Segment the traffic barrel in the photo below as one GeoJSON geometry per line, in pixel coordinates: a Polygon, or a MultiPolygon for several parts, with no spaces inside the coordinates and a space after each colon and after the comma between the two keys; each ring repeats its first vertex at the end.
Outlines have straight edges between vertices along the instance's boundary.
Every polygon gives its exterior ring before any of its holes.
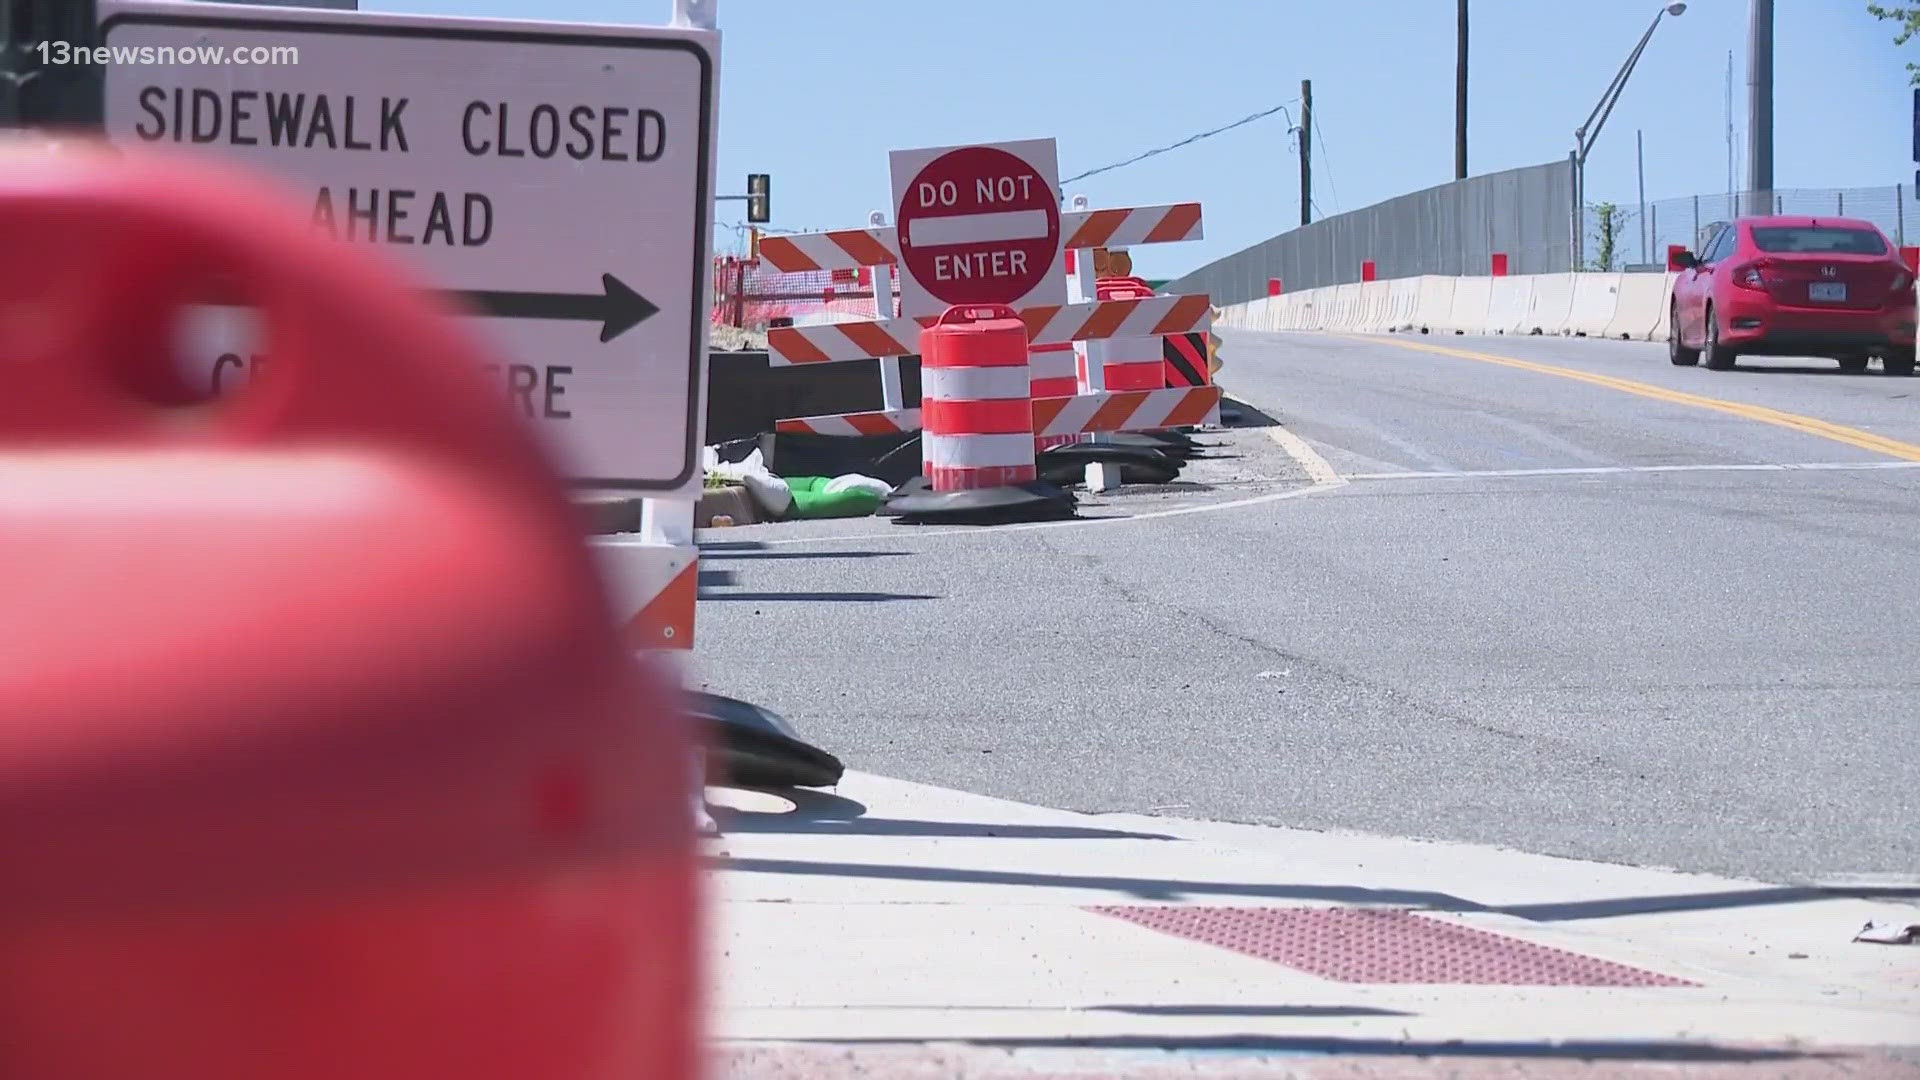
{"type": "MultiPolygon", "coordinates": [[[[1088,343],[1088,363],[1099,362],[1103,365],[1104,389],[1110,391],[1156,390],[1166,387],[1163,339],[1157,336],[1140,337],[1116,338],[1088,343]]],[[[1156,296],[1154,289],[1139,277],[1118,276],[1096,280],[1096,297],[1101,301],[1145,300],[1156,296]]]]}
{"type": "Polygon", "coordinates": [[[698,926],[687,716],[678,689],[623,644],[560,478],[483,374],[486,359],[443,309],[382,260],[312,235],[298,209],[223,171],[177,159],[71,151],[1,160],[0,356],[9,379],[0,405],[0,811],[0,1071],[23,1080],[583,1080],[697,1076],[698,926]],[[202,406],[166,358],[174,319],[214,279],[240,284],[263,317],[272,364],[234,396],[202,406]]]}
{"type": "Polygon", "coordinates": [[[921,333],[923,464],[933,492],[975,490],[1030,483],[1036,479],[1028,329],[1013,309],[1000,304],[952,307],[921,333]]]}

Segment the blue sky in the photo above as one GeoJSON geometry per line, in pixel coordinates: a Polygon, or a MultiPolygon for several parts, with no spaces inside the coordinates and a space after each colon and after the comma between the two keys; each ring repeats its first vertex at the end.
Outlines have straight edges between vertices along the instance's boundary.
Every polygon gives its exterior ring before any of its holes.
{"type": "MultiPolygon", "coordinates": [[[[889,202],[888,150],[1050,136],[1057,138],[1063,176],[1107,164],[1282,103],[1297,118],[1300,79],[1313,79],[1317,126],[1315,197],[1323,216],[1452,179],[1454,3],[1448,0],[770,0],[718,0],[723,41],[720,190],[742,191],[747,171],[772,173],[776,225],[803,230],[856,226],[889,202]]],[[[1920,59],[1920,44],[1901,51],[1860,0],[1777,0],[1775,175],[1777,188],[1871,186],[1913,182],[1907,59],[1920,59]]],[[[1653,0],[1473,0],[1470,167],[1474,174],[1558,159],[1659,5],[1653,0]]],[[[1663,21],[1588,162],[1589,199],[1635,200],[1635,129],[1644,130],[1648,199],[1725,190],[1725,60],[1735,50],[1735,121],[1744,129],[1746,0],[1692,0],[1684,16],[1663,21]]],[[[1075,186],[1098,207],[1201,201],[1207,240],[1135,249],[1136,268],[1149,276],[1170,276],[1283,231],[1298,222],[1298,163],[1287,118],[1278,115],[1075,186]]],[[[362,0],[365,10],[611,23],[666,22],[671,0],[362,0]]],[[[723,203],[721,222],[741,220],[743,204],[723,203]]]]}

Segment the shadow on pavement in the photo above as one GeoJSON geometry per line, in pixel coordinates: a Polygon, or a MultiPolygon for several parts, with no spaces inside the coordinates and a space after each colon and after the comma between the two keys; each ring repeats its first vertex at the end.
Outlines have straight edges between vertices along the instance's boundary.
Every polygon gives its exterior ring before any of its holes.
{"type": "Polygon", "coordinates": [[[1404,1017],[1418,1015],[1399,1010],[1362,1006],[1217,1004],[1212,1005],[1105,1005],[1089,1007],[1084,1011],[1117,1013],[1131,1015],[1174,1017],[1206,1017],[1225,1016],[1315,1018],[1342,1017],[1404,1017]]]}
{"type": "Polygon", "coordinates": [[[774,560],[809,559],[865,559],[908,556],[910,552],[898,551],[767,551],[763,547],[737,548],[727,546],[713,547],[701,544],[701,559],[751,559],[774,560]]]}
{"type": "Polygon", "coordinates": [[[789,860],[742,858],[727,860],[726,867],[737,872],[859,877],[881,880],[925,880],[961,883],[1085,889],[1121,893],[1140,900],[1169,901],[1211,896],[1389,906],[1454,913],[1502,914],[1538,922],[1567,922],[1627,915],[1759,907],[1840,898],[1910,898],[1920,893],[1913,887],[1813,887],[1773,886],[1702,893],[1619,898],[1554,904],[1498,906],[1482,904],[1442,892],[1299,883],[1246,883],[1093,876],[919,866],[812,862],[789,860]]]}
{"type": "Polygon", "coordinates": [[[781,813],[715,806],[712,813],[727,833],[1004,838],[1015,839],[1122,839],[1173,840],[1167,835],[1081,826],[1025,825],[1001,823],[956,822],[866,817],[867,807],[860,802],[822,791],[751,789],[791,802],[795,808],[781,813]]]}
{"type": "MultiPolygon", "coordinates": [[[[1750,1063],[1846,1059],[1856,1056],[1840,1052],[1740,1047],[1698,1043],[1641,1041],[1514,1042],[1458,1040],[1426,1041],[1310,1036],[1293,1037],[1249,1034],[1191,1037],[1153,1035],[1100,1037],[960,1038],[940,1034],[936,1041],[997,1049],[1077,1049],[1199,1051],[1250,1053],[1467,1058],[1572,1059],[1595,1061],[1654,1061],[1700,1063],[1750,1063]]],[[[912,1044],[934,1040],[890,1037],[862,1039],[801,1039],[794,1042],[870,1046],[912,1044]]]]}
{"type": "Polygon", "coordinates": [[[1858,372],[1844,372],[1836,366],[1737,364],[1727,372],[1745,374],[1817,375],[1829,376],[1851,375],[1857,377],[1876,375],[1874,371],[1858,372]]]}
{"type": "Polygon", "coordinates": [[[858,877],[882,880],[928,880],[961,883],[1086,889],[1122,893],[1143,900],[1175,900],[1212,895],[1273,899],[1308,900],[1338,903],[1392,905],[1454,911],[1488,911],[1492,909],[1441,893],[1300,884],[1267,884],[1189,881],[982,870],[919,866],[841,863],[818,863],[795,860],[740,858],[726,860],[726,868],[739,872],[858,877]]]}
{"type": "Polygon", "coordinates": [[[771,814],[734,811],[716,808],[715,815],[725,832],[736,833],[956,837],[1025,839],[1120,839],[1173,840],[1169,836],[1085,827],[932,821],[887,818],[813,819],[794,814],[771,814]]]}
{"type": "Polygon", "coordinates": [[[1280,426],[1278,419],[1231,395],[1223,395],[1221,405],[1223,413],[1229,410],[1237,410],[1240,414],[1239,418],[1230,422],[1223,420],[1221,427],[1227,429],[1260,428],[1280,426]]]}
{"type": "Polygon", "coordinates": [[[750,601],[763,602],[796,601],[874,603],[900,601],[938,600],[942,597],[932,595],[877,592],[819,592],[796,591],[792,592],[755,592],[699,593],[699,601],[750,601]]]}

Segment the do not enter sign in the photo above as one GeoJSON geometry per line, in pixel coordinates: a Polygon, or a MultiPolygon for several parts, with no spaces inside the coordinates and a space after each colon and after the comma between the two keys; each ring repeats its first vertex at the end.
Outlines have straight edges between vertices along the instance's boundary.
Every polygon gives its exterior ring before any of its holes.
{"type": "Polygon", "coordinates": [[[1066,295],[1054,144],[1050,139],[1027,142],[894,152],[892,166],[902,277],[902,315],[910,317],[937,315],[954,305],[996,303],[1018,307],[1064,303],[1066,295]]]}

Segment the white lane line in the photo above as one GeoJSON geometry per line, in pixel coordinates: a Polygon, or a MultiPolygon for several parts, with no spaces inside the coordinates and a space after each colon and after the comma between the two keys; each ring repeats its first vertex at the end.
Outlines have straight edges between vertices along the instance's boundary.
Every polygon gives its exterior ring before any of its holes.
{"type": "MultiPolygon", "coordinates": [[[[1221,511],[1277,502],[1345,487],[1346,480],[1337,479],[1332,482],[1315,483],[1308,487],[1291,489],[1235,500],[1122,516],[988,526],[941,528],[898,526],[891,531],[853,534],[834,534],[805,537],[770,539],[748,536],[742,538],[768,547],[863,540],[903,540],[953,536],[989,538],[1012,532],[1073,527],[1084,528],[1107,525],[1116,525],[1221,511]]],[[[713,534],[710,538],[717,542],[723,537],[713,534]]],[[[710,530],[698,530],[705,537],[710,530]]]]}
{"type": "Polygon", "coordinates": [[[1274,426],[1263,430],[1307,473],[1310,486],[1222,502],[1175,508],[1123,516],[988,526],[947,528],[897,527],[893,531],[770,539],[746,538],[767,546],[784,546],[836,542],[956,536],[986,537],[1031,530],[1125,524],[1222,511],[1272,503],[1338,489],[1348,483],[1329,462],[1302,439],[1282,427],[1274,426]]]}
{"type": "Polygon", "coordinates": [[[1328,461],[1301,438],[1282,426],[1276,425],[1265,429],[1269,437],[1303,468],[1315,485],[1342,486],[1346,481],[1328,461]]]}
{"type": "Polygon", "coordinates": [[[1861,462],[1607,466],[1488,470],[1381,472],[1347,474],[1345,481],[1381,481],[1433,479],[1512,478],[1562,476],[1722,472],[1855,471],[1872,471],[1920,468],[1920,462],[1893,461],[1889,462],[1861,462]]]}

